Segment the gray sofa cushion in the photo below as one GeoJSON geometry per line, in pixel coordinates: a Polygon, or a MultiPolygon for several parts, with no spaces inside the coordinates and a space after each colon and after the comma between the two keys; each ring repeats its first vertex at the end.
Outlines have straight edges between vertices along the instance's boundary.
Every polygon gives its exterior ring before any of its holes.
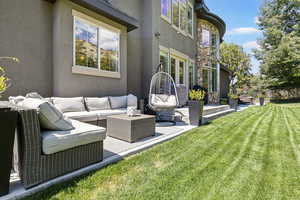
{"type": "Polygon", "coordinates": [[[113,109],[126,108],[127,106],[127,96],[120,96],[118,97],[109,97],[112,110],[113,109]]]}
{"type": "Polygon", "coordinates": [[[53,103],[60,111],[64,113],[67,112],[79,112],[86,111],[84,103],[84,99],[83,97],[65,98],[55,97],[53,97],[51,98],[53,103]]]}
{"type": "Polygon", "coordinates": [[[90,98],[85,98],[85,102],[88,110],[90,111],[101,110],[106,110],[111,109],[109,99],[108,97],[98,98],[92,98],[88,97],[90,98]]]}
{"type": "Polygon", "coordinates": [[[76,128],[70,131],[43,131],[42,134],[42,147],[44,154],[48,154],[47,155],[67,150],[76,147],[83,145],[89,144],[95,142],[102,141],[105,139],[106,135],[106,129],[101,127],[96,126],[74,120],[72,120],[72,124],[76,128]]]}
{"type": "Polygon", "coordinates": [[[127,109],[125,108],[121,109],[116,109],[110,110],[106,110],[94,111],[97,113],[98,117],[99,120],[104,119],[105,119],[109,116],[122,114],[126,114],[127,113],[127,109]]]}
{"type": "Polygon", "coordinates": [[[64,113],[64,117],[65,116],[71,119],[77,120],[83,122],[91,122],[96,121],[98,120],[98,116],[96,111],[92,111],[88,112],[86,111],[82,111],[84,112],[70,112],[64,113]]]}
{"type": "Polygon", "coordinates": [[[137,97],[131,94],[129,94],[127,98],[127,107],[133,107],[137,108],[138,105],[138,101],[137,97]]]}
{"type": "Polygon", "coordinates": [[[32,98],[26,98],[21,104],[21,106],[31,109],[35,109],[38,111],[38,115],[41,127],[45,129],[56,130],[70,130],[74,128],[70,120],[66,119],[61,112],[50,103],[44,100],[32,98]]]}

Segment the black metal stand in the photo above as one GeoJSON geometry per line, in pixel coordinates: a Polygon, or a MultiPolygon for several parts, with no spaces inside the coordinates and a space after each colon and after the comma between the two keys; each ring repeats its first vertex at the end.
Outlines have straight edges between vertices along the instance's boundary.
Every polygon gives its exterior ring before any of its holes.
{"type": "Polygon", "coordinates": [[[0,142],[0,160],[1,158],[0,165],[0,197],[9,193],[10,175],[12,167],[13,149],[14,144],[15,130],[17,123],[17,119],[18,115],[16,111],[12,111],[8,106],[6,103],[7,107],[5,107],[5,105],[2,101],[0,104],[0,133],[1,137],[0,142]]]}

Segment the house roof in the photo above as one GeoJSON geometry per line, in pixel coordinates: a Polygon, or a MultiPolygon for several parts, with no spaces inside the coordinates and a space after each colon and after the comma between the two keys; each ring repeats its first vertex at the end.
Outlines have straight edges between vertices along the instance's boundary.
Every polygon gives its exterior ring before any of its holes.
{"type": "Polygon", "coordinates": [[[208,7],[206,5],[204,1],[205,0],[196,0],[195,9],[195,10],[197,13],[198,18],[206,20],[210,22],[215,25],[218,29],[220,33],[221,37],[222,39],[226,31],[226,25],[224,21],[218,16],[210,11],[208,7]]]}
{"type": "MultiPolygon", "coordinates": [[[[127,27],[127,31],[129,32],[137,28],[138,28],[138,21],[134,18],[119,10],[111,5],[108,0],[69,0],[81,6],[100,14],[127,27]]],[[[57,0],[46,0],[53,3],[57,0]]]]}

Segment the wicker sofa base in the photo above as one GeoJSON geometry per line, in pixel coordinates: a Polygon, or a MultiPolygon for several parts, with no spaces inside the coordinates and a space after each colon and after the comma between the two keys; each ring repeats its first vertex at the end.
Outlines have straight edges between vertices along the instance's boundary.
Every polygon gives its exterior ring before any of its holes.
{"type": "Polygon", "coordinates": [[[19,147],[19,170],[21,181],[26,189],[30,188],[55,178],[66,174],[103,160],[103,141],[100,141],[80,146],[60,152],[54,154],[46,155],[42,153],[42,140],[40,132],[41,131],[37,114],[35,110],[24,110],[22,109],[18,111],[19,113],[19,123],[18,127],[19,147]]]}
{"type": "Polygon", "coordinates": [[[51,155],[42,155],[38,163],[33,164],[35,165],[28,165],[24,166],[20,172],[24,172],[20,174],[22,183],[26,189],[28,189],[45,182],[58,177],[88,166],[102,161],[103,159],[103,141],[77,147],[63,152],[61,152],[51,155]]]}

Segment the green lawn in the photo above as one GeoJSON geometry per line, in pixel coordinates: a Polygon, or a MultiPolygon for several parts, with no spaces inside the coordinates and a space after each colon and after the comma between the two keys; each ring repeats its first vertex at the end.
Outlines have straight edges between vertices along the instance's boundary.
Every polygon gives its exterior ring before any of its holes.
{"type": "Polygon", "coordinates": [[[249,199],[262,200],[274,199],[299,200],[300,196],[300,104],[282,104],[260,107],[252,107],[242,112],[234,113],[216,120],[209,125],[195,129],[173,140],[155,147],[147,151],[128,158],[118,163],[70,182],[53,187],[28,199],[78,200],[113,199],[121,200],[125,199],[132,200],[153,200],[162,199],[199,200],[203,199],[208,200],[245,200],[249,199]]]}

